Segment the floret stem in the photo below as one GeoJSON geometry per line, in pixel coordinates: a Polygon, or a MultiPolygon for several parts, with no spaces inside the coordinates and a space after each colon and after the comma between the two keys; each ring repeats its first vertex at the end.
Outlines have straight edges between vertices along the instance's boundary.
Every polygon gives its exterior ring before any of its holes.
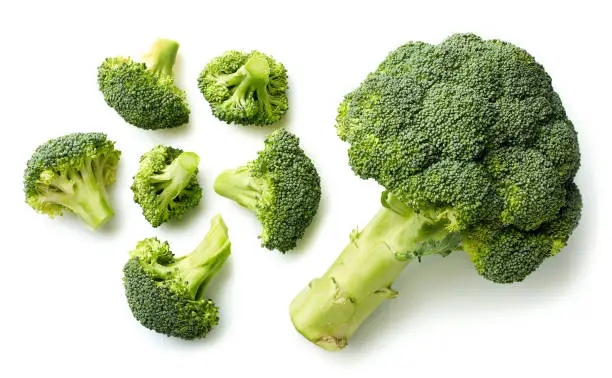
{"type": "Polygon", "coordinates": [[[215,193],[234,201],[243,207],[256,212],[257,203],[265,189],[263,180],[258,180],[252,177],[248,167],[243,166],[236,169],[227,170],[221,173],[215,181],[214,186],[215,193]]]}
{"type": "Polygon", "coordinates": [[[254,53],[245,64],[244,67],[250,78],[254,84],[266,85],[268,83],[270,74],[270,69],[268,61],[266,57],[262,54],[258,53],[254,53]]]}
{"type": "Polygon", "coordinates": [[[159,38],[153,45],[149,53],[144,58],[152,60],[149,70],[153,73],[159,76],[166,76],[173,77],[173,70],[179,46],[179,44],[175,41],[159,38]]]}
{"type": "Polygon", "coordinates": [[[45,200],[64,206],[81,218],[91,229],[95,230],[109,220],[115,214],[109,202],[108,195],[101,174],[97,175],[92,171],[92,161],[86,161],[80,170],[68,172],[67,174],[56,176],[50,184],[51,188],[56,188],[48,191],[44,195],[45,200]]]}
{"type": "Polygon", "coordinates": [[[270,68],[267,58],[262,54],[258,53],[254,53],[241,68],[231,75],[224,76],[220,78],[227,86],[236,86],[231,97],[225,101],[225,105],[235,104],[242,105],[249,94],[255,91],[260,102],[266,108],[270,108],[270,100],[267,88],[270,77],[270,68]]]}
{"type": "Polygon", "coordinates": [[[446,240],[449,234],[441,223],[434,223],[407,207],[384,206],[361,232],[354,231],[351,237],[351,241],[337,259],[323,276],[312,281],[291,303],[290,312],[294,326],[307,339],[327,350],[339,350],[346,346],[350,337],[367,318],[374,311],[385,301],[396,296],[397,292],[390,287],[411,260],[422,255],[441,252],[424,247],[423,240],[446,240]]]}
{"type": "Polygon", "coordinates": [[[150,180],[152,183],[159,184],[163,189],[159,195],[161,201],[163,206],[167,206],[176,196],[180,194],[185,187],[189,184],[198,167],[200,159],[198,155],[192,152],[183,152],[169,165],[165,169],[161,174],[151,176],[150,180]]]}
{"type": "Polygon", "coordinates": [[[203,298],[205,289],[230,255],[230,241],[228,235],[228,229],[220,215],[216,215],[211,222],[211,227],[207,234],[199,245],[189,254],[179,258],[174,268],[178,269],[178,275],[186,281],[188,290],[190,297],[196,300],[203,298]]]}

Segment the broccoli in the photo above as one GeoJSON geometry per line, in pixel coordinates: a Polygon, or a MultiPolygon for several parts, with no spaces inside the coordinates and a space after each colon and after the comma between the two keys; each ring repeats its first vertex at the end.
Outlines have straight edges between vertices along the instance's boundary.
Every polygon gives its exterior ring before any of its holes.
{"type": "Polygon", "coordinates": [[[115,149],[114,142],[108,140],[106,134],[93,132],[68,134],[48,141],[37,148],[33,153],[27,164],[24,175],[24,187],[26,203],[39,212],[51,216],[62,215],[66,211],[74,213],[92,229],[96,229],[109,220],[115,214],[110,204],[106,187],[116,181],[116,171],[121,152],[115,149]]]}
{"type": "Polygon", "coordinates": [[[295,248],[297,241],[302,238],[317,211],[321,194],[320,179],[314,164],[299,146],[299,139],[285,129],[277,129],[266,138],[264,150],[259,152],[257,158],[243,166],[222,172],[217,178],[214,184],[214,190],[221,195],[256,213],[263,228],[261,235],[262,246],[271,250],[275,249],[283,253],[295,248]]]}
{"type": "Polygon", "coordinates": [[[198,85],[205,98],[210,104],[213,114],[219,119],[228,123],[243,125],[268,125],[279,121],[288,109],[287,90],[287,74],[284,65],[277,62],[271,57],[256,51],[245,53],[237,51],[229,51],[212,59],[201,72],[198,79],[198,85]]]}
{"type": "Polygon", "coordinates": [[[198,205],[202,197],[202,190],[197,178],[199,159],[197,154],[166,146],[158,145],[143,155],[140,160],[140,166],[131,187],[133,194],[134,201],[140,205],[144,216],[154,228],[171,219],[181,219],[188,210],[198,205]]]}
{"type": "Polygon", "coordinates": [[[351,241],[336,261],[322,277],[314,280],[291,302],[290,313],[296,329],[312,342],[328,350],[341,349],[366,318],[384,301],[397,295],[391,285],[410,261],[434,254],[445,256],[455,250],[463,250],[471,257],[477,272],[485,278],[497,283],[519,282],[535,270],[545,259],[558,253],[566,244],[581,215],[581,196],[573,180],[580,163],[577,135],[545,70],[525,51],[509,43],[497,40],[483,40],[472,34],[455,34],[436,46],[420,42],[409,43],[392,52],[339,106],[336,126],[339,137],[349,143],[349,164],[356,175],[364,179],[374,179],[386,189],[382,196],[382,208],[366,227],[351,234],[351,241]]]}
{"type": "Polygon", "coordinates": [[[107,104],[114,109],[126,122],[143,129],[162,129],[178,127],[188,122],[190,112],[185,92],[174,85],[173,68],[179,46],[177,42],[165,39],[158,39],[144,58],[153,61],[149,67],[144,63],[135,62],[130,57],[119,57],[107,58],[98,69],[98,84],[107,104]]]}
{"type": "Polygon", "coordinates": [[[139,242],[134,250],[130,252],[130,257],[123,270],[124,274],[123,280],[128,304],[134,316],[143,326],[160,333],[185,339],[203,338],[219,323],[218,308],[212,300],[206,297],[205,289],[230,255],[230,242],[227,228],[219,214],[211,220],[211,227],[205,238],[194,251],[187,255],[175,258],[167,242],[162,242],[155,238],[148,238],[139,242]]]}

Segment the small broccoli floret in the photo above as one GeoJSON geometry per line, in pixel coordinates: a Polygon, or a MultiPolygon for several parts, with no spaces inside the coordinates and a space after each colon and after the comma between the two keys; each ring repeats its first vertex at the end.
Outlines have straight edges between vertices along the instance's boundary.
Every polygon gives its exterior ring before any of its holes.
{"type": "Polygon", "coordinates": [[[210,105],[213,113],[217,118],[228,123],[243,125],[268,125],[279,121],[288,109],[287,90],[287,74],[284,65],[277,62],[271,57],[256,51],[245,53],[237,51],[229,51],[209,61],[199,76],[198,83],[200,90],[210,105]]]}
{"type": "Polygon", "coordinates": [[[105,187],[115,182],[117,165],[120,158],[121,152],[115,149],[114,142],[108,140],[106,134],[92,132],[90,133],[74,133],[52,139],[41,145],[35,150],[27,164],[24,176],[24,189],[27,204],[37,211],[53,217],[68,211],[75,214],[92,229],[96,229],[109,220],[114,214],[105,187]]]}
{"type": "Polygon", "coordinates": [[[198,205],[202,197],[202,190],[197,178],[199,159],[197,154],[166,146],[158,145],[146,153],[141,157],[139,170],[135,176],[131,188],[134,195],[134,201],[140,205],[144,216],[153,227],[157,227],[167,221],[174,219],[181,219],[188,210],[198,205]]]}
{"type": "Polygon", "coordinates": [[[203,338],[219,323],[218,308],[212,300],[206,297],[205,289],[230,255],[230,244],[226,225],[218,214],[211,222],[211,229],[197,248],[189,254],[179,257],[174,256],[167,242],[161,242],[156,238],[150,238],[140,241],[134,250],[130,252],[130,258],[123,269],[124,275],[123,281],[128,304],[135,318],[145,327],[160,333],[185,339],[203,338]]]}
{"type": "Polygon", "coordinates": [[[271,250],[275,249],[283,253],[295,248],[297,241],[302,238],[318,209],[321,192],[319,175],[313,163],[300,147],[298,138],[284,129],[278,129],[266,138],[264,150],[259,152],[257,158],[244,166],[221,173],[215,181],[214,188],[217,193],[256,213],[263,229],[261,234],[262,246],[271,250]]]}
{"type": "Polygon", "coordinates": [[[165,39],[158,39],[144,59],[150,59],[153,63],[149,66],[144,63],[135,62],[130,57],[121,57],[107,58],[98,69],[98,84],[107,104],[114,109],[126,122],[143,129],[163,129],[177,127],[188,122],[190,112],[185,92],[175,86],[174,81],[173,68],[179,46],[177,42],[165,39]]]}
{"type": "Polygon", "coordinates": [[[391,286],[408,262],[432,254],[447,255],[453,251],[463,250],[470,256],[478,273],[488,280],[499,283],[520,282],[537,269],[545,259],[558,253],[566,244],[580,218],[581,198],[573,179],[581,163],[577,135],[545,70],[525,51],[509,43],[497,40],[485,41],[472,34],[455,34],[436,46],[413,41],[392,52],[339,106],[336,129],[340,138],[349,143],[349,163],[355,174],[364,179],[373,179],[386,188],[382,209],[364,229],[351,235],[351,242],[325,274],[312,282],[292,301],[291,315],[296,328],[308,339],[326,349],[342,349],[362,323],[383,301],[396,295],[391,286]]]}

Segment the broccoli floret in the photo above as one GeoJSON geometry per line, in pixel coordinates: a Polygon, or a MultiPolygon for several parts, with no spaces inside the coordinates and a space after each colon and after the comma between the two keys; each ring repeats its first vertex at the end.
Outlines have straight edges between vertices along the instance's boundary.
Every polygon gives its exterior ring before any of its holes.
{"type": "Polygon", "coordinates": [[[128,57],[119,57],[107,58],[98,69],[98,84],[107,104],[114,109],[126,122],[143,129],[162,129],[178,127],[188,122],[190,113],[185,91],[176,87],[174,81],[173,68],[179,46],[177,42],[165,39],[158,39],[145,57],[153,62],[149,67],[146,63],[136,62],[128,57]]]}
{"type": "Polygon", "coordinates": [[[201,72],[198,79],[198,85],[205,98],[209,103],[213,113],[217,118],[230,124],[249,125],[256,125],[260,126],[272,124],[280,120],[288,109],[287,90],[287,75],[284,65],[277,62],[271,57],[257,51],[246,53],[235,51],[229,51],[212,59],[201,72]]]}
{"type": "Polygon", "coordinates": [[[498,283],[510,283],[519,281],[537,269],[545,259],[558,253],[566,244],[570,235],[577,225],[579,220],[582,206],[581,197],[576,185],[572,181],[565,189],[564,203],[562,209],[549,221],[533,232],[526,232],[513,227],[505,227],[486,225],[477,225],[469,232],[463,233],[462,249],[469,254],[478,272],[485,278],[498,283]]]}
{"type": "Polygon", "coordinates": [[[351,234],[351,242],[325,274],[312,282],[296,297],[291,306],[291,315],[295,326],[305,337],[326,349],[341,349],[366,318],[386,299],[397,295],[390,287],[409,261],[431,254],[447,255],[461,249],[470,256],[478,273],[488,280],[499,283],[519,282],[536,270],[545,259],[558,253],[566,244],[580,218],[581,196],[573,178],[581,163],[577,135],[545,70],[525,51],[509,43],[497,40],[483,40],[474,34],[455,34],[436,46],[420,42],[411,42],[390,53],[375,72],[369,74],[359,87],[347,95],[339,107],[336,126],[339,137],[349,143],[349,163],[355,174],[364,179],[374,179],[385,188],[382,209],[364,229],[351,234]]]}
{"type": "Polygon", "coordinates": [[[267,137],[263,151],[258,152],[258,157],[245,166],[225,171],[218,176],[214,185],[214,190],[221,195],[256,213],[263,229],[261,234],[262,246],[271,250],[275,249],[283,253],[295,248],[297,241],[302,238],[318,209],[321,192],[319,175],[313,163],[300,147],[298,138],[284,129],[278,129],[267,137]]]}
{"type": "Polygon", "coordinates": [[[197,178],[199,159],[198,155],[192,152],[188,152],[168,146],[158,145],[143,155],[140,160],[140,166],[131,187],[134,195],[134,201],[140,205],[144,216],[153,227],[157,227],[167,221],[174,219],[181,219],[188,210],[198,205],[202,197],[202,190],[197,178]]]}
{"type": "Polygon", "coordinates": [[[74,213],[92,229],[96,229],[109,220],[114,215],[105,186],[115,183],[117,166],[120,158],[121,152],[115,149],[114,142],[108,140],[106,134],[91,132],[89,133],[74,133],[52,139],[41,145],[35,150],[27,164],[24,175],[24,187],[26,203],[39,212],[51,216],[62,215],[66,211],[74,213]]]}
{"type": "Polygon", "coordinates": [[[160,333],[185,339],[203,338],[219,323],[218,308],[212,300],[206,297],[205,289],[230,255],[230,241],[228,237],[227,228],[219,214],[211,221],[211,227],[205,238],[194,251],[187,255],[175,258],[167,242],[162,242],[155,238],[148,238],[139,242],[134,250],[130,252],[130,257],[123,270],[124,274],[123,280],[128,304],[134,316],[143,326],[160,333]]]}

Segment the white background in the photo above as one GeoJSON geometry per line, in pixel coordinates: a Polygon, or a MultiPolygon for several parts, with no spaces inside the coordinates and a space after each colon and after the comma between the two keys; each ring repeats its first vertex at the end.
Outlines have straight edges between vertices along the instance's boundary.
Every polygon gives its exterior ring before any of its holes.
{"type": "Polygon", "coordinates": [[[610,377],[609,356],[611,339],[610,178],[611,40],[610,13],[601,2],[517,1],[494,2],[427,1],[319,2],[169,2],[88,1],[3,1],[0,7],[0,123],[2,130],[2,254],[0,260],[0,377],[104,377],[117,376],[214,377],[229,376],[308,377],[547,376],[610,377]],[[576,179],[584,198],[584,215],[567,248],[519,285],[496,285],[476,275],[467,256],[458,252],[445,259],[434,256],[411,265],[395,284],[401,295],[381,307],[351,340],[350,346],[337,354],[323,351],[305,341],[293,328],[288,315],[288,303],[309,280],[323,273],[343,248],[353,227],[365,225],[378,208],[378,185],[356,178],[347,165],[346,146],[335,136],[334,121],[337,105],[390,51],[411,39],[437,43],[453,32],[474,32],[485,38],[505,39],[527,49],[547,69],[578,131],[583,163],[576,179]],[[259,49],[286,64],[290,78],[290,111],[282,124],[301,138],[302,146],[314,160],[322,178],[323,196],[319,213],[298,249],[285,256],[259,248],[256,217],[212,192],[212,183],[219,172],[252,159],[270,128],[239,128],[216,121],[198,90],[195,78],[208,60],[228,49],[259,49]],[[204,340],[188,342],[153,333],[134,320],[124,298],[121,269],[137,240],[153,236],[168,240],[177,255],[191,251],[208,229],[210,218],[220,211],[226,220],[233,244],[232,255],[209,291],[223,313],[220,325],[204,340]],[[31,210],[23,201],[22,174],[31,152],[47,139],[74,131],[104,131],[123,152],[117,182],[110,191],[117,216],[99,232],[89,231],[69,215],[52,220],[31,210]],[[103,100],[96,83],[96,68],[106,56],[125,55],[140,57],[158,36],[180,41],[176,83],[187,91],[192,110],[190,125],[175,130],[150,132],[127,125],[103,100]],[[142,217],[129,188],[140,155],[160,142],[198,152],[205,199],[184,221],[153,229],[142,217]]]}

